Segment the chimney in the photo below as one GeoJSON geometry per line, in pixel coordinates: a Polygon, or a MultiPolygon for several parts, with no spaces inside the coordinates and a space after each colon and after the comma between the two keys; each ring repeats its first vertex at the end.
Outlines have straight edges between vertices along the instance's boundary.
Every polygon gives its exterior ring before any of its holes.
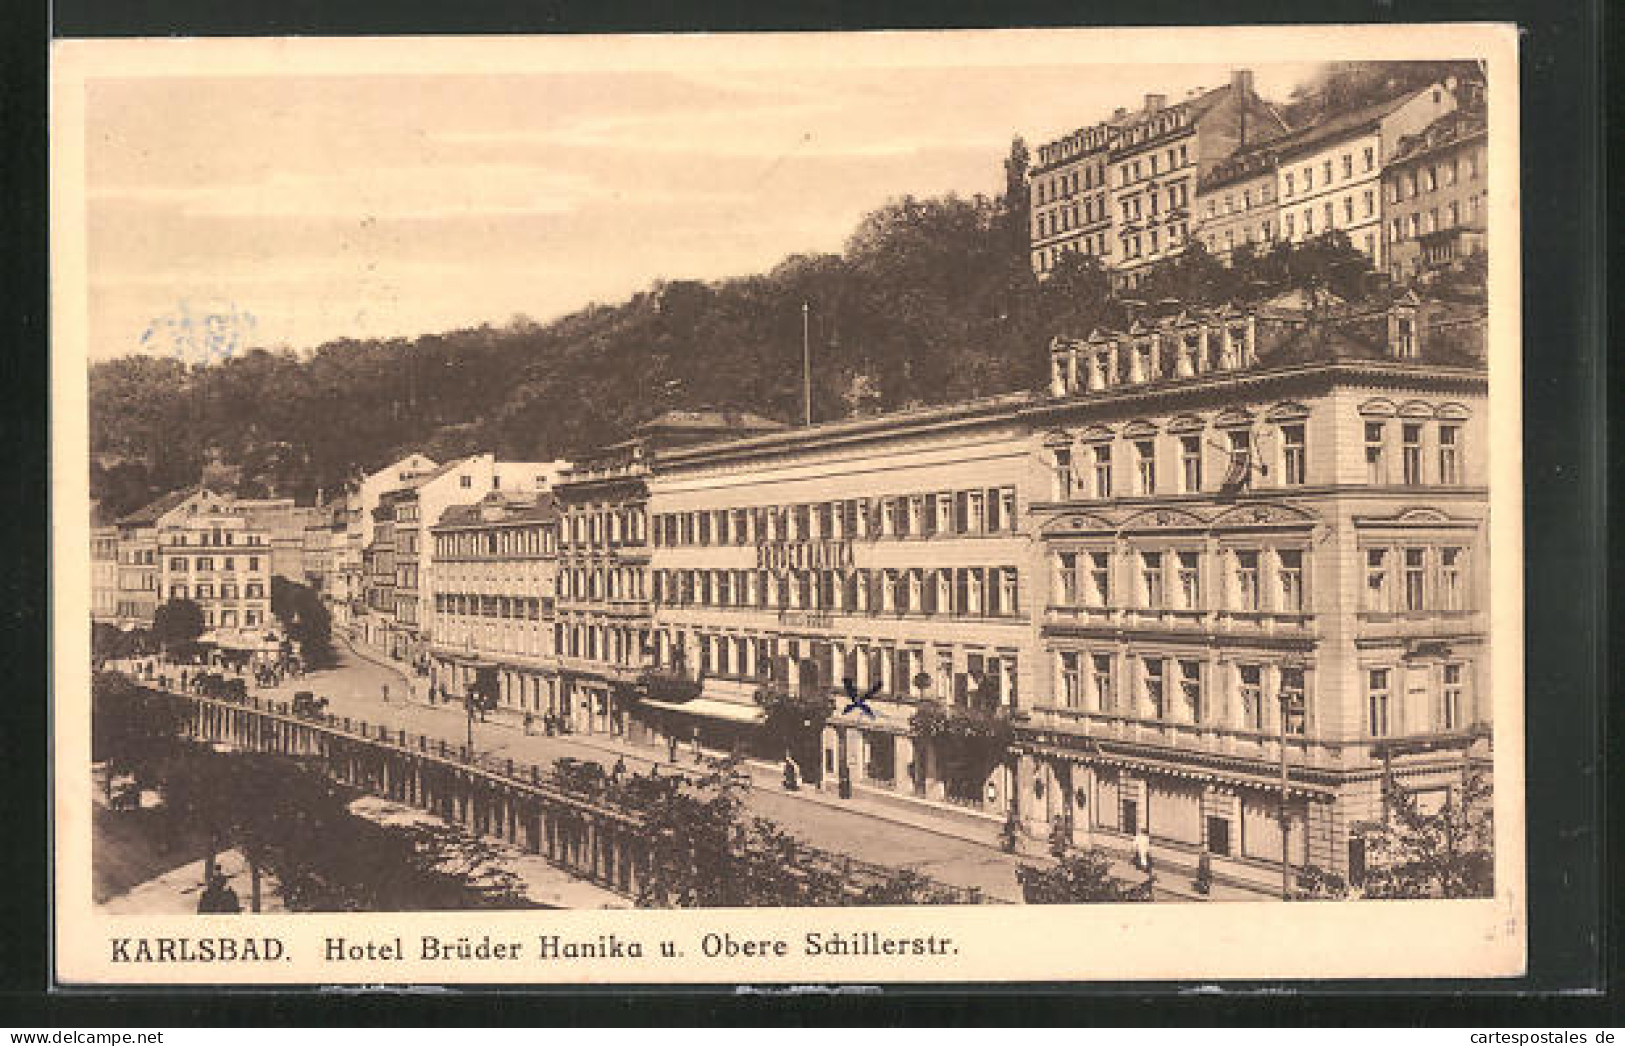
{"type": "Polygon", "coordinates": [[[1166,103],[1166,95],[1162,94],[1151,94],[1149,93],[1145,95],[1145,108],[1146,112],[1156,112],[1162,109],[1166,103]]]}
{"type": "Polygon", "coordinates": [[[1254,75],[1251,69],[1238,69],[1231,72],[1231,85],[1236,92],[1245,95],[1254,93],[1254,75]]]}

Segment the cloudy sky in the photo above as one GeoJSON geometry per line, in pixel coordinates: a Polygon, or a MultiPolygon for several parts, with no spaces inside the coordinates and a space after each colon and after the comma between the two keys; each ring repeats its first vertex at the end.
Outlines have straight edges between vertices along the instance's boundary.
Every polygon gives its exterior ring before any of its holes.
{"type": "MultiPolygon", "coordinates": [[[[837,47],[819,64],[598,69],[451,75],[263,73],[90,79],[85,90],[85,184],[91,358],[169,349],[163,338],[143,337],[163,317],[228,311],[253,318],[252,343],[304,349],[337,337],[405,336],[525,315],[543,322],[594,301],[614,302],[658,279],[730,277],[765,270],[792,252],[837,251],[863,213],[899,195],[997,193],[1012,133],[1035,143],[1162,92],[1171,99],[1227,81],[1230,65],[973,64],[913,62],[902,68],[843,67],[837,47]]],[[[1280,100],[1314,66],[1252,64],[1261,93],[1280,100]]]]}

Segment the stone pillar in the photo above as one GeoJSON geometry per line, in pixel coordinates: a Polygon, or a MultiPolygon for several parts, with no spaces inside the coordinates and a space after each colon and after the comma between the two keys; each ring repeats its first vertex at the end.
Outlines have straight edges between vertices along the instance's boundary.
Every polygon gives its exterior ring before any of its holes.
{"type": "Polygon", "coordinates": [[[895,765],[894,788],[912,795],[915,790],[915,784],[919,777],[919,769],[913,765],[916,758],[916,753],[913,738],[906,733],[895,738],[895,765]]]}
{"type": "Polygon", "coordinates": [[[1043,837],[1044,811],[1035,794],[1035,784],[1040,774],[1033,753],[1023,752],[1015,756],[1015,779],[1011,795],[1005,797],[1006,812],[1013,808],[1027,833],[1043,837]]]}
{"type": "Polygon", "coordinates": [[[923,757],[925,798],[937,801],[946,801],[946,788],[942,776],[941,760],[938,743],[931,741],[925,741],[918,748],[923,757]]]}

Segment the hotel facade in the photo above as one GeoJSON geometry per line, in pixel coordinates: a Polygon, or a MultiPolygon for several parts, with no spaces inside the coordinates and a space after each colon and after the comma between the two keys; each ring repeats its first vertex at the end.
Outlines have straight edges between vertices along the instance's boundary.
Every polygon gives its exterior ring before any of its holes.
{"type": "MultiPolygon", "coordinates": [[[[455,697],[483,666],[497,668],[505,706],[653,746],[680,744],[782,760],[785,742],[764,732],[764,705],[806,695],[834,702],[799,770],[815,786],[1015,826],[1039,840],[1062,818],[1080,841],[1125,842],[1143,830],[1164,850],[1209,854],[1218,873],[1266,885],[1286,861],[1362,876],[1366,834],[1387,819],[1387,789],[1399,784],[1430,808],[1490,759],[1485,322],[1483,307],[1402,297],[1358,305],[1297,291],[1252,308],[1142,314],[1129,329],[1052,342],[1047,390],[795,428],[670,414],[569,470],[549,499],[498,494],[449,510],[431,530],[437,629],[432,649],[436,686],[455,697]],[[1004,723],[1003,748],[978,762],[921,721],[1004,723]]],[[[381,518],[378,551],[398,538],[381,518]]]]}
{"type": "Polygon", "coordinates": [[[1283,774],[1287,780],[1287,857],[1359,878],[1364,868],[1364,831],[1385,820],[1384,787],[1397,780],[1432,805],[1488,758],[1487,429],[1482,314],[1407,299],[1365,310],[1337,303],[1280,303],[1245,314],[1186,315],[1054,347],[1052,396],[1026,411],[1054,474],[1047,496],[1032,507],[1030,527],[1051,579],[1038,637],[1048,674],[1018,740],[1022,817],[1031,829],[1058,815],[1087,831],[1127,836],[1146,829],[1156,841],[1244,866],[1281,861],[1283,774]]]}
{"type": "Polygon", "coordinates": [[[823,730],[818,766],[802,766],[803,777],[966,806],[997,809],[1009,799],[1010,777],[1003,766],[953,774],[932,745],[917,745],[909,732],[911,716],[926,701],[958,709],[983,701],[1014,709],[1039,682],[1032,657],[1034,569],[1022,518],[1033,495],[1028,441],[1017,413],[1024,395],[819,426],[667,452],[649,481],[653,538],[650,564],[656,663],[676,667],[703,682],[699,697],[676,708],[697,736],[725,738],[758,717],[758,690],[829,695],[837,711],[823,730]],[[864,708],[853,708],[850,693],[869,696],[864,708]]]}
{"type": "Polygon", "coordinates": [[[434,594],[436,629],[430,648],[431,682],[438,694],[454,700],[467,694],[483,668],[495,673],[499,704],[522,713],[542,714],[558,710],[558,666],[554,627],[558,569],[557,511],[550,493],[491,493],[475,504],[449,507],[431,529],[431,556],[438,587],[434,594]]]}

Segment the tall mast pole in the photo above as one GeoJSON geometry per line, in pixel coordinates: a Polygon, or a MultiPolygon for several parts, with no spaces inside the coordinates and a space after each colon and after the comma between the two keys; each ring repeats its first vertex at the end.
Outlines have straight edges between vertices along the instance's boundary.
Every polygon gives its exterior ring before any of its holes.
{"type": "Polygon", "coordinates": [[[809,305],[805,300],[802,305],[803,364],[804,376],[804,423],[809,427],[812,423],[812,402],[810,356],[809,323],[809,305]]]}

